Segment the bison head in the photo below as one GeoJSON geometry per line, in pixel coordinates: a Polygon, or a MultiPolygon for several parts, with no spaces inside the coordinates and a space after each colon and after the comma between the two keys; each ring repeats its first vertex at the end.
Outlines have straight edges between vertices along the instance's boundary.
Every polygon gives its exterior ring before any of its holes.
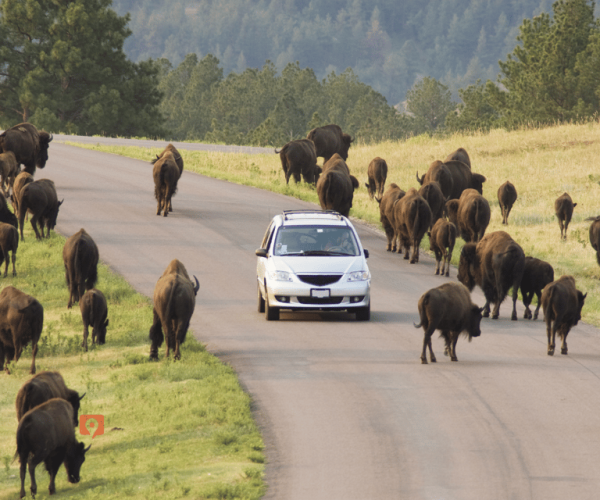
{"type": "Polygon", "coordinates": [[[468,291],[472,291],[476,284],[476,267],[478,262],[476,251],[476,243],[468,243],[464,245],[460,256],[458,274],[458,280],[470,290],[468,291]]]}
{"type": "Polygon", "coordinates": [[[91,445],[85,448],[84,443],[78,442],[74,442],[76,443],[68,447],[64,463],[66,469],[69,483],[78,483],[80,480],[80,469],[85,460],[85,453],[90,449],[91,445]]]}
{"type": "Polygon", "coordinates": [[[106,333],[107,327],[109,323],[109,319],[106,319],[105,321],[98,326],[98,328],[94,328],[94,333],[96,336],[98,343],[98,344],[102,345],[105,344],[106,333]]]}
{"type": "Polygon", "coordinates": [[[472,174],[472,188],[477,190],[480,194],[482,194],[483,184],[486,180],[486,177],[480,174],[476,173],[472,174]]]}
{"type": "Polygon", "coordinates": [[[49,156],[48,154],[49,144],[53,139],[53,136],[44,131],[39,131],[39,148],[36,159],[36,167],[40,168],[44,168],[49,156]]]}
{"type": "Polygon", "coordinates": [[[470,312],[467,329],[468,336],[470,341],[472,337],[478,337],[481,333],[480,326],[482,315],[483,308],[473,305],[470,312]]]}
{"type": "Polygon", "coordinates": [[[575,322],[575,326],[581,318],[581,313],[584,303],[586,296],[587,298],[587,293],[584,295],[581,291],[577,290],[578,302],[578,314],[575,322]]]}

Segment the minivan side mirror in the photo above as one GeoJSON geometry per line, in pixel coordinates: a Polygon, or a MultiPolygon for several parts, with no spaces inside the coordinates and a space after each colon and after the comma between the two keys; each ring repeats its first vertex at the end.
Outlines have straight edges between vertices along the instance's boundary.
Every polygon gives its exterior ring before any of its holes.
{"type": "Polygon", "coordinates": [[[263,248],[260,248],[255,251],[256,256],[261,257],[267,257],[267,250],[263,248]]]}
{"type": "Polygon", "coordinates": [[[364,255],[366,259],[369,258],[369,251],[367,249],[363,249],[364,251],[364,255]]]}

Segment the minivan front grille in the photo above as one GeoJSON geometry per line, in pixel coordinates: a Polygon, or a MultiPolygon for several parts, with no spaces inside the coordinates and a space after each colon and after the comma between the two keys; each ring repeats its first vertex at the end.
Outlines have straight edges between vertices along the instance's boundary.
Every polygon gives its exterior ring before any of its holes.
{"type": "Polygon", "coordinates": [[[298,278],[303,282],[317,286],[323,286],[335,283],[340,280],[343,274],[326,274],[311,275],[305,274],[303,275],[298,275],[298,278]]]}

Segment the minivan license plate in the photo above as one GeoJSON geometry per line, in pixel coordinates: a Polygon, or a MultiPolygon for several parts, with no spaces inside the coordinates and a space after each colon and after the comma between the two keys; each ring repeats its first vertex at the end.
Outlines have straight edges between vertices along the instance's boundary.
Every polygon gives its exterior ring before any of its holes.
{"type": "Polygon", "coordinates": [[[316,298],[326,298],[330,297],[330,289],[311,289],[311,297],[316,298]]]}

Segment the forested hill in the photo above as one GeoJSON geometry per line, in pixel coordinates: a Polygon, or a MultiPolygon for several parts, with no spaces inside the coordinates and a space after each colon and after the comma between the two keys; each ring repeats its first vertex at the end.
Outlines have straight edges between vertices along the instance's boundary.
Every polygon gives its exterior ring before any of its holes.
{"type": "Polygon", "coordinates": [[[351,66],[360,80],[384,95],[391,105],[404,101],[407,92],[421,76],[430,76],[442,82],[454,91],[473,83],[479,78],[495,80],[499,71],[498,64],[515,47],[518,30],[524,18],[531,18],[542,12],[552,12],[552,0],[247,0],[113,0],[113,7],[121,16],[128,12],[132,15],[129,26],[133,33],[126,41],[123,51],[134,61],[165,57],[176,67],[188,53],[196,53],[200,58],[210,53],[218,58],[226,76],[230,71],[241,72],[247,67],[260,68],[268,58],[281,70],[290,62],[299,61],[301,67],[311,67],[320,79],[333,71],[339,73],[351,66]]]}

